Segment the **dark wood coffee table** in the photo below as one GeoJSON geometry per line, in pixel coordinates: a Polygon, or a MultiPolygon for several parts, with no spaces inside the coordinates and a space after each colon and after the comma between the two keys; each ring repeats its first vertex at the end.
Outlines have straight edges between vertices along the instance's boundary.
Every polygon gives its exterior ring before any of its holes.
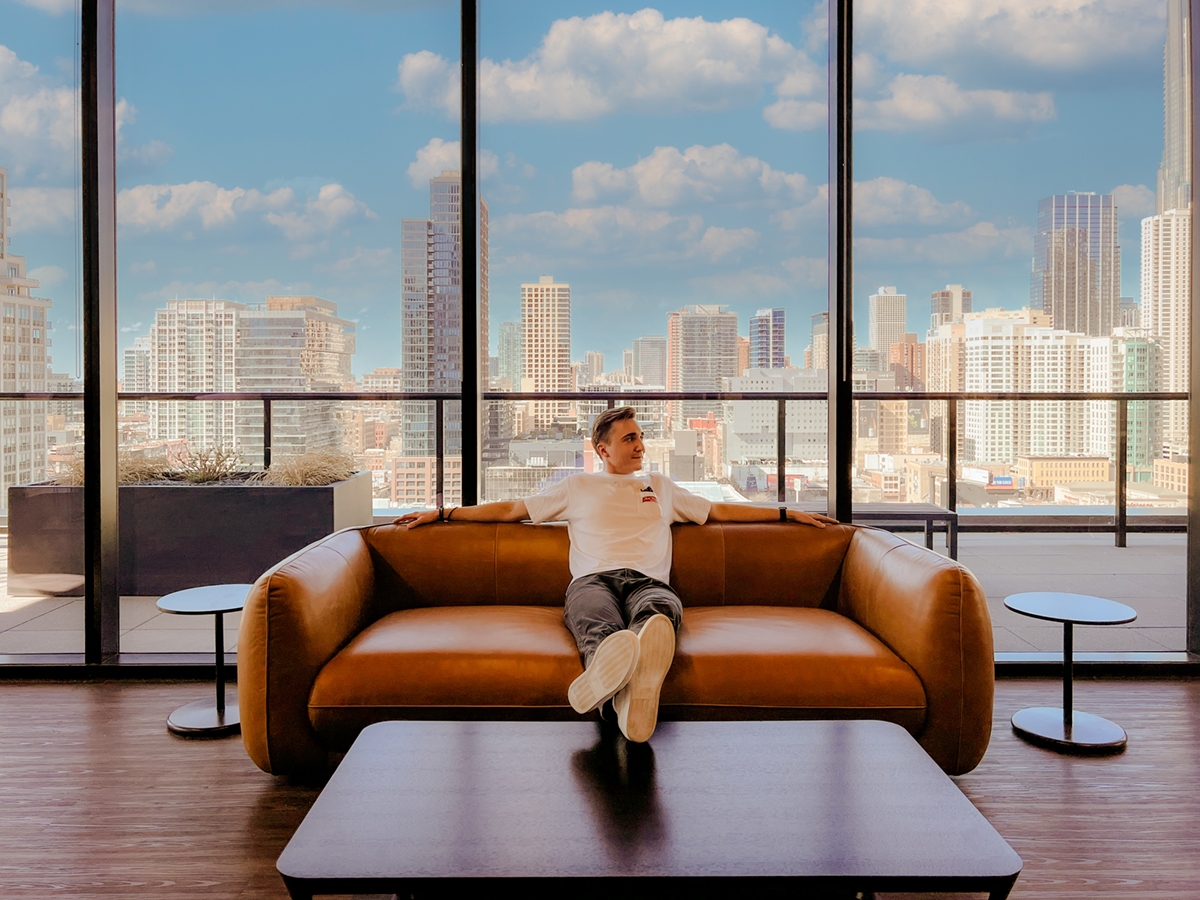
{"type": "Polygon", "coordinates": [[[463,896],[468,891],[511,889],[517,896],[724,897],[743,887],[768,896],[853,896],[855,891],[987,891],[994,898],[1007,898],[1023,862],[903,728],[879,721],[661,722],[650,744],[632,745],[590,723],[405,721],[375,724],[363,730],[277,862],[292,898],[332,893],[397,893],[400,897],[463,896]]]}

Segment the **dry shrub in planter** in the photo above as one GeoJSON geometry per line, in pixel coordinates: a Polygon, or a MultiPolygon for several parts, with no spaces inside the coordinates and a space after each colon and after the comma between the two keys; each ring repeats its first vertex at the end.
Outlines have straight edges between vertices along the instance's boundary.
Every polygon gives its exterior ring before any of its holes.
{"type": "Polygon", "coordinates": [[[333,484],[348,479],[357,471],[353,459],[343,451],[329,448],[310,451],[296,456],[286,456],[273,460],[270,469],[256,475],[254,480],[273,485],[306,486],[321,486],[333,484]]]}

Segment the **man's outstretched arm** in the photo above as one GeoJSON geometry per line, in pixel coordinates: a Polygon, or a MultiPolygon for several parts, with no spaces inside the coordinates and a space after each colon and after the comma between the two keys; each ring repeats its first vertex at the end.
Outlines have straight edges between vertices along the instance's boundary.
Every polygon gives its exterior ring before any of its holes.
{"type": "MultiPolygon", "coordinates": [[[[509,502],[496,502],[472,506],[445,508],[445,518],[452,521],[499,522],[519,522],[530,518],[524,500],[509,502]]],[[[429,511],[409,513],[395,519],[393,524],[404,525],[409,529],[440,520],[438,509],[429,511]]]]}
{"type": "MultiPolygon", "coordinates": [[[[768,507],[745,504],[723,503],[712,503],[708,517],[710,521],[729,522],[758,522],[779,521],[778,507],[768,507]]],[[[822,528],[827,524],[836,524],[837,520],[824,515],[803,512],[788,508],[787,513],[788,521],[811,525],[822,528]]]]}

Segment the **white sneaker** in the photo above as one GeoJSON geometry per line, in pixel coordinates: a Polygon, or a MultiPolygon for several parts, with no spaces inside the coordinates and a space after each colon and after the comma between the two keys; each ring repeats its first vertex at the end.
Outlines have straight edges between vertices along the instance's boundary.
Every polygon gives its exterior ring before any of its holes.
{"type": "Polygon", "coordinates": [[[661,686],[672,663],[675,646],[675,633],[669,617],[659,614],[648,619],[638,636],[639,648],[637,663],[632,676],[625,688],[617,693],[613,701],[617,715],[619,728],[628,740],[641,743],[649,740],[656,727],[661,686]]]}
{"type": "Polygon", "coordinates": [[[584,714],[598,707],[611,698],[628,683],[637,665],[639,654],[639,639],[633,632],[626,629],[611,634],[601,642],[586,670],[571,683],[568,692],[568,699],[572,707],[577,713],[584,714]]]}

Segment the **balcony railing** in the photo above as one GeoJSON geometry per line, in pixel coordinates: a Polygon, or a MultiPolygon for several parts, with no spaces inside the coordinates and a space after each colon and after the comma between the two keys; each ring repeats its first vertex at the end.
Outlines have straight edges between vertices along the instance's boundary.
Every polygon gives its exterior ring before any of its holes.
{"type": "MultiPolygon", "coordinates": [[[[1117,546],[1126,547],[1126,536],[1131,530],[1180,531],[1183,525],[1129,525],[1127,505],[1127,473],[1128,403],[1142,401],[1188,401],[1187,392],[1140,391],[1136,392],[980,392],[907,391],[901,392],[855,391],[852,398],[859,401],[941,401],[947,403],[946,430],[947,509],[957,510],[957,479],[948,475],[958,471],[958,404],[964,401],[1108,401],[1116,403],[1115,498],[1113,524],[1064,525],[1060,523],[1029,523],[1020,530],[1039,531],[1083,530],[1115,532],[1117,546]]],[[[119,401],[196,401],[200,402],[253,401],[262,403],[264,468],[270,467],[272,407],[273,402],[324,401],[426,401],[434,404],[437,499],[440,506],[444,497],[445,444],[444,421],[445,403],[463,399],[458,392],[240,392],[119,392],[119,401]]],[[[483,401],[525,402],[529,401],[584,400],[605,402],[609,409],[623,403],[647,401],[761,401],[776,402],[776,478],[778,502],[786,501],[786,415],[788,402],[825,402],[826,392],[642,391],[503,392],[487,390],[480,395],[483,401]]],[[[0,392],[0,401],[83,400],[78,392],[0,392]]],[[[979,522],[962,529],[976,531],[1001,531],[1010,527],[1009,523],[979,522]]]]}

